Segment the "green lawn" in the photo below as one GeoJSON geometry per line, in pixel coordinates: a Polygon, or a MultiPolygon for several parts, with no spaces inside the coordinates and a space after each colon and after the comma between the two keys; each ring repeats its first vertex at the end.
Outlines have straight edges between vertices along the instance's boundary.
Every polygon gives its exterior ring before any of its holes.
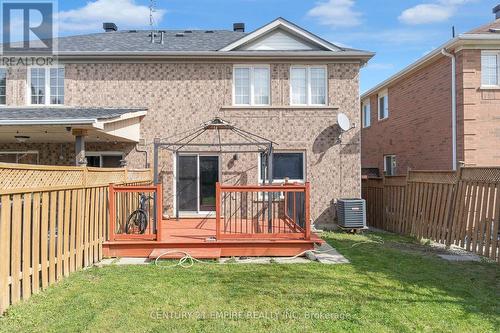
{"type": "Polygon", "coordinates": [[[94,268],[75,274],[27,301],[12,307],[0,321],[0,332],[51,331],[131,332],[196,331],[202,332],[247,331],[303,332],[322,331],[402,332],[406,331],[449,332],[500,332],[500,299],[499,266],[493,263],[452,263],[441,260],[427,248],[407,238],[385,234],[349,235],[329,232],[324,238],[352,261],[349,265],[298,264],[238,265],[208,265],[198,264],[191,268],[160,269],[154,266],[110,266],[103,268],[94,268]],[[365,242],[383,237],[384,243],[365,242]]]}

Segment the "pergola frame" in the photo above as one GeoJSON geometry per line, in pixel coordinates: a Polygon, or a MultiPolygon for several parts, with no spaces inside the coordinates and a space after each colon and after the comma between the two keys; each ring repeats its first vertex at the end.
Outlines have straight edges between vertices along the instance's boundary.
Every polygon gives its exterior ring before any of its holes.
{"type": "MultiPolygon", "coordinates": [[[[204,123],[199,127],[177,134],[165,139],[155,138],[154,143],[154,183],[156,186],[159,182],[159,149],[165,149],[171,151],[175,154],[175,166],[179,166],[179,153],[193,147],[203,148],[204,147],[219,147],[217,153],[221,154],[252,153],[265,153],[265,173],[268,184],[271,185],[273,181],[273,174],[272,170],[273,164],[273,145],[278,145],[270,140],[232,125],[228,122],[217,117],[204,123]],[[218,139],[218,143],[193,143],[193,141],[208,131],[217,131],[218,139]],[[222,142],[220,132],[223,130],[228,131],[232,134],[244,140],[241,142],[222,142]],[[184,134],[182,138],[176,141],[165,141],[184,134]],[[240,149],[232,149],[231,147],[239,147],[240,149]],[[248,147],[248,149],[242,149],[240,147],[248,147]],[[230,148],[230,150],[224,149],[225,148],[230,148]]],[[[176,199],[175,201],[176,219],[179,220],[179,172],[176,172],[176,199]]],[[[270,207],[268,213],[269,227],[271,227],[272,212],[270,207]]],[[[268,195],[268,206],[272,207],[272,198],[268,195]]],[[[155,198],[154,203],[156,212],[157,203],[155,198]]]]}

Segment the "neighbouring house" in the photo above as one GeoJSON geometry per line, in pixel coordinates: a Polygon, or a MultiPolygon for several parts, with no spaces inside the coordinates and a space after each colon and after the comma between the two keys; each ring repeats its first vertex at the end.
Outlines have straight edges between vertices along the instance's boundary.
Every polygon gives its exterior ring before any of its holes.
{"type": "Polygon", "coordinates": [[[492,22],[455,37],[386,80],[361,95],[362,137],[362,172],[364,176],[405,175],[409,169],[428,170],[454,170],[461,164],[472,166],[500,166],[500,5],[494,8],[496,19],[492,22]]]}
{"type": "MultiPolygon", "coordinates": [[[[282,183],[286,177],[295,182],[311,182],[311,218],[317,222],[331,222],[334,215],[334,203],[338,197],[360,197],[360,125],[341,135],[337,122],[337,113],[347,114],[352,123],[359,123],[359,69],[372,57],[374,53],[337,46],[282,18],[277,19],[248,34],[242,24],[235,24],[233,30],[120,30],[113,24],[103,24],[106,32],[57,38],[57,67],[0,67],[1,82],[0,111],[0,162],[113,167],[126,165],[131,168],[152,166],[153,143],[155,139],[164,140],[185,132],[215,118],[221,119],[274,142],[273,179],[282,183]]],[[[216,181],[241,184],[262,184],[260,152],[223,155],[198,150],[184,153],[178,159],[171,153],[163,150],[159,161],[160,179],[163,184],[164,214],[173,215],[176,209],[173,190],[176,186],[176,172],[183,172],[182,181],[191,183],[190,190],[180,192],[186,213],[195,214],[212,210],[216,181]]]]}

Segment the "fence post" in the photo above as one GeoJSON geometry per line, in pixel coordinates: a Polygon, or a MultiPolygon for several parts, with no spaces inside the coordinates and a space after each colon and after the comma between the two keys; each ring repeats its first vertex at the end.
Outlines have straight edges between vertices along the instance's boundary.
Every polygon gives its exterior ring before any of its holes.
{"type": "Polygon", "coordinates": [[[456,213],[460,203],[459,202],[460,198],[459,197],[459,186],[461,181],[462,175],[462,164],[458,169],[456,173],[457,175],[455,183],[452,189],[452,203],[450,206],[450,210],[448,214],[448,219],[444,222],[447,224],[446,233],[446,247],[450,247],[455,240],[455,229],[456,223],[455,218],[458,214],[456,213]]]}
{"type": "Polygon", "coordinates": [[[216,182],[216,239],[220,241],[220,236],[221,230],[220,232],[221,216],[221,187],[219,182],[216,182]]]}
{"type": "Polygon", "coordinates": [[[305,239],[308,240],[311,238],[310,216],[310,183],[306,181],[305,186],[305,196],[304,194],[305,200],[305,229],[304,227],[305,235],[305,239]]]}
{"type": "Polygon", "coordinates": [[[109,200],[108,204],[109,210],[109,222],[108,220],[109,226],[108,225],[109,231],[109,239],[110,241],[114,240],[115,236],[116,215],[115,202],[115,193],[114,186],[113,184],[109,184],[109,200]]]}

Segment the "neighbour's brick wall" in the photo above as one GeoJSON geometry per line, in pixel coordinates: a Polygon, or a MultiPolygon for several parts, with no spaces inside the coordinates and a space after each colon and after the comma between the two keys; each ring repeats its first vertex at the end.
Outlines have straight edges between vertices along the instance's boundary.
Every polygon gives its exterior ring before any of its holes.
{"type": "Polygon", "coordinates": [[[464,135],[463,139],[465,146],[465,156],[464,160],[466,165],[477,166],[496,166],[500,165],[500,89],[481,89],[481,50],[462,50],[457,53],[457,69],[460,79],[458,83],[458,93],[457,95],[459,112],[465,117],[462,126],[464,135]]]}
{"type": "MultiPolygon", "coordinates": [[[[65,97],[67,106],[126,107],[147,107],[149,111],[141,124],[141,135],[146,141],[151,163],[152,153],[152,142],[155,137],[164,138],[197,127],[203,122],[219,116],[242,128],[277,142],[276,150],[301,150],[306,152],[306,175],[311,184],[311,197],[312,217],[317,222],[331,222],[334,215],[334,201],[341,197],[360,197],[360,133],[359,126],[345,134],[341,144],[337,140],[339,131],[335,120],[338,112],[345,112],[354,123],[359,124],[359,63],[328,63],[329,106],[320,108],[289,107],[289,68],[292,63],[271,63],[271,107],[232,107],[232,63],[66,63],[65,97]]],[[[232,155],[224,155],[222,165],[223,180],[232,183],[254,183],[258,182],[257,167],[257,154],[241,154],[237,161],[231,161],[232,155]]],[[[171,214],[173,201],[173,155],[163,150],[160,161],[161,176],[164,187],[164,197],[165,213],[171,214]]],[[[73,144],[63,145],[64,155],[63,161],[59,159],[61,146],[57,144],[38,145],[28,144],[26,149],[39,149],[42,163],[58,164],[62,163],[73,164],[73,144]]],[[[144,153],[137,153],[131,144],[95,143],[96,150],[123,150],[131,167],[144,167],[144,153]]],[[[21,79],[8,83],[12,91],[26,91],[25,71],[19,70],[15,73],[21,79]]],[[[19,96],[9,101],[9,105],[25,105],[24,99],[19,96]]],[[[87,150],[93,150],[92,143],[87,143],[87,150]]],[[[19,145],[9,145],[13,150],[19,145]]]]}
{"type": "MultiPolygon", "coordinates": [[[[389,118],[378,121],[378,95],[373,93],[370,97],[371,115],[371,127],[362,129],[362,168],[379,168],[381,175],[383,171],[383,156],[392,154],[396,155],[396,174],[401,175],[407,173],[408,168],[423,170],[448,170],[452,168],[451,123],[451,62],[449,58],[441,57],[440,59],[401,79],[396,83],[388,87],[389,109],[389,118]]],[[[461,152],[458,156],[460,161],[461,152]]]]}

